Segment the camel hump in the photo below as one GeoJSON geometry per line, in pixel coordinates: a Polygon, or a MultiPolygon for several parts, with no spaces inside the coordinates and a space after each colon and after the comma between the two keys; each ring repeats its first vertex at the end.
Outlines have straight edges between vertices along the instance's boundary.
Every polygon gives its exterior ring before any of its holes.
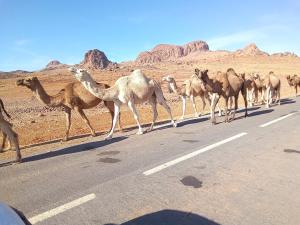
{"type": "Polygon", "coordinates": [[[234,69],[232,68],[230,68],[226,70],[228,71],[226,72],[231,73],[235,73],[234,69]]]}

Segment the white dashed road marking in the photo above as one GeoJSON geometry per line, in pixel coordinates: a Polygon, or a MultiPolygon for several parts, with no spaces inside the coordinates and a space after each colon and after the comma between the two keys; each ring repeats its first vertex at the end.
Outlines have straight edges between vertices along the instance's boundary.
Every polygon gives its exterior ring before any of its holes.
{"type": "Polygon", "coordinates": [[[173,160],[165,163],[152,169],[151,169],[144,172],[142,173],[147,176],[155,173],[174,165],[191,158],[198,155],[202,153],[210,150],[224,144],[239,138],[247,134],[246,132],[243,132],[223,140],[195,151],[183,156],[173,160]]]}
{"type": "Polygon", "coordinates": [[[88,195],[87,195],[70,202],[63,205],[59,206],[55,208],[40,214],[29,218],[29,221],[33,224],[35,224],[42,221],[68,210],[85,203],[91,200],[95,199],[96,195],[93,193],[88,195]]]}
{"type": "Polygon", "coordinates": [[[291,113],[284,116],[278,118],[274,120],[268,122],[261,125],[260,126],[260,127],[264,128],[262,127],[266,127],[274,123],[278,122],[291,116],[297,113],[295,112],[293,113],[291,113]]]}

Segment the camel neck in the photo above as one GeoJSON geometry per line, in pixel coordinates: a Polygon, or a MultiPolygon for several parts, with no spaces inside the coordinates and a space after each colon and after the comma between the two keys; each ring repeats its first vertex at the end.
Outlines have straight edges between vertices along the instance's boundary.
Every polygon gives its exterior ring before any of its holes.
{"type": "Polygon", "coordinates": [[[50,105],[51,100],[49,95],[47,94],[45,90],[42,86],[38,80],[36,83],[36,89],[34,91],[35,94],[38,99],[38,100],[47,105],[50,105]]]}
{"type": "Polygon", "coordinates": [[[174,93],[179,94],[178,86],[177,85],[175,81],[171,83],[169,83],[170,90],[171,89],[174,93]]]}
{"type": "Polygon", "coordinates": [[[34,92],[39,101],[49,106],[57,106],[61,104],[61,100],[60,95],[52,96],[48,95],[45,90],[43,86],[41,85],[39,81],[37,81],[36,84],[36,90],[35,88],[34,92]]]}
{"type": "Polygon", "coordinates": [[[83,81],[81,82],[86,89],[95,96],[105,101],[113,101],[115,97],[115,88],[112,87],[107,89],[101,88],[95,81],[91,79],[92,80],[87,81],[83,81]]]}

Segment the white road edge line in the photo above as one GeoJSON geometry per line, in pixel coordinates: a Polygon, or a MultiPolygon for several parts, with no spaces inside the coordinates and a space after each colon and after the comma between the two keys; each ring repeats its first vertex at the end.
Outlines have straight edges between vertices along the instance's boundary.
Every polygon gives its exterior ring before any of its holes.
{"type": "Polygon", "coordinates": [[[68,210],[75,207],[87,202],[93,199],[95,199],[96,195],[93,193],[82,197],[70,202],[63,205],[59,206],[55,208],[40,214],[29,218],[29,222],[32,224],[35,224],[42,221],[68,210]]]}
{"type": "Polygon", "coordinates": [[[291,116],[297,113],[295,112],[288,114],[284,116],[282,116],[278,118],[263,124],[258,127],[264,128],[262,127],[266,127],[274,123],[278,122],[291,116]]]}
{"type": "Polygon", "coordinates": [[[143,172],[144,175],[148,176],[174,165],[191,158],[198,155],[202,153],[210,150],[224,144],[239,138],[248,134],[245,132],[243,132],[238,134],[223,140],[195,151],[183,156],[173,160],[165,163],[152,169],[143,172]]]}

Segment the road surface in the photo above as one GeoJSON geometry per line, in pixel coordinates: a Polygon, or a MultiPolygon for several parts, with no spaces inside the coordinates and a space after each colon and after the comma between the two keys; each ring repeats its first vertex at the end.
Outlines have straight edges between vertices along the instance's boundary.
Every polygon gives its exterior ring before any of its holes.
{"type": "MultiPolygon", "coordinates": [[[[49,225],[60,224],[68,225],[101,224],[145,224],[149,225],[162,224],[167,225],[232,224],[247,225],[257,224],[300,225],[300,219],[300,125],[300,99],[291,98],[284,100],[281,106],[274,106],[269,109],[262,107],[253,107],[249,112],[249,117],[245,119],[242,111],[236,114],[237,119],[230,123],[220,123],[213,126],[206,117],[179,122],[178,127],[164,126],[143,135],[135,135],[136,130],[125,133],[116,133],[112,141],[105,141],[103,136],[96,137],[90,142],[25,158],[23,164],[0,167],[0,199],[22,211],[33,224],[49,225]]],[[[225,118],[218,118],[219,123],[225,118]]]]}

